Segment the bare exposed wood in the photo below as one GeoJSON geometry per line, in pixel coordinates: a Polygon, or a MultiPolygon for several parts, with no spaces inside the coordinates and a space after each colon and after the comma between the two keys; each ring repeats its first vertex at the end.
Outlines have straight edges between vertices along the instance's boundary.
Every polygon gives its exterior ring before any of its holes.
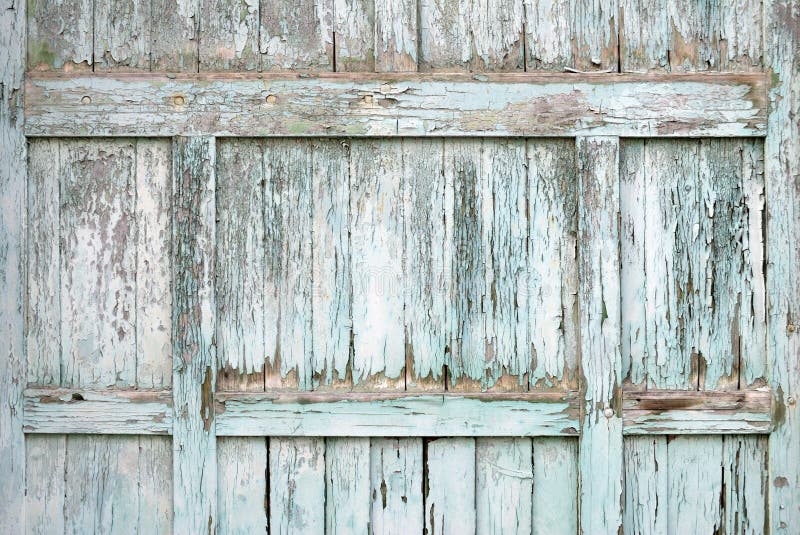
{"type": "MultiPolygon", "coordinates": [[[[74,71],[91,71],[93,60],[93,0],[40,0],[29,2],[30,9],[27,15],[27,66],[29,70],[47,71],[52,70],[69,72],[74,71]]],[[[16,28],[17,16],[9,17],[10,33],[5,33],[9,40],[7,45],[11,51],[22,45],[22,39],[26,36],[24,18],[16,28]]],[[[16,7],[13,13],[25,15],[25,10],[16,7]]]]}
{"type": "Polygon", "coordinates": [[[260,46],[259,42],[260,4],[259,0],[201,0],[202,17],[199,22],[199,71],[240,71],[259,70],[261,63],[260,46]]]}
{"type": "Polygon", "coordinates": [[[577,82],[573,75],[493,74],[480,81],[464,75],[411,75],[333,74],[308,77],[287,73],[276,75],[201,75],[197,76],[131,75],[124,74],[83,77],[39,74],[26,82],[26,134],[32,136],[84,136],[117,135],[162,136],[189,134],[264,136],[312,136],[316,135],[391,136],[427,135],[544,136],[607,135],[654,137],[718,136],[763,136],[765,125],[765,78],[761,75],[586,75],[577,82]]]}

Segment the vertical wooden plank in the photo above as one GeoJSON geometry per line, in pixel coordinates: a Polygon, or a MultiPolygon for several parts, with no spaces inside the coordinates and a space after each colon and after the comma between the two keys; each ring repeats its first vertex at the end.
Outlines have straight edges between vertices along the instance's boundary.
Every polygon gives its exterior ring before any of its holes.
{"type": "Polygon", "coordinates": [[[671,35],[667,9],[667,0],[619,0],[620,16],[619,28],[620,62],[620,72],[659,71],[668,71],[670,67],[670,41],[671,35]]]}
{"type": "Polygon", "coordinates": [[[313,287],[312,298],[314,375],[320,387],[350,387],[353,379],[349,376],[351,360],[352,308],[351,304],[352,286],[350,266],[350,206],[349,145],[341,140],[331,139],[314,141],[312,152],[312,200],[313,287]]]}
{"type": "Polygon", "coordinates": [[[619,188],[619,140],[615,138],[592,137],[576,139],[579,174],[579,258],[580,348],[585,397],[580,451],[581,531],[588,534],[616,534],[622,525],[622,448],[620,326],[619,188]]]}
{"type": "Polygon", "coordinates": [[[370,532],[370,438],[328,438],[325,445],[325,490],[325,533],[331,535],[364,535],[370,532]]]}
{"type": "Polygon", "coordinates": [[[174,529],[176,533],[214,532],[216,524],[216,445],[213,400],[216,373],[214,265],[215,227],[215,163],[216,149],[214,137],[178,137],[173,140],[173,346],[173,408],[174,529]]]}
{"type": "Polygon", "coordinates": [[[728,435],[723,437],[723,517],[724,533],[748,535],[768,533],[767,522],[767,500],[768,478],[767,462],[768,450],[768,437],[752,435],[743,436],[728,435]]]}
{"type": "Polygon", "coordinates": [[[227,437],[218,439],[217,460],[218,481],[217,496],[219,521],[218,526],[220,534],[242,535],[253,533],[266,533],[268,526],[267,493],[267,464],[268,456],[267,439],[263,437],[227,437]]]}
{"type": "Polygon", "coordinates": [[[533,474],[532,511],[533,533],[540,535],[568,535],[578,533],[578,440],[572,438],[538,437],[533,439],[533,474]]]}
{"type": "Polygon", "coordinates": [[[226,390],[264,390],[265,337],[265,298],[264,294],[266,253],[264,246],[264,213],[263,144],[256,140],[233,139],[219,141],[217,160],[217,222],[216,265],[218,361],[219,376],[218,388],[226,390]]]}
{"type": "Polygon", "coordinates": [[[260,19],[259,0],[201,0],[200,12],[202,16],[199,22],[199,71],[250,71],[259,69],[261,61],[259,46],[259,27],[260,19]]]}
{"type": "Polygon", "coordinates": [[[61,319],[60,314],[60,228],[59,224],[60,204],[60,143],[57,139],[31,140],[28,151],[29,190],[27,204],[29,225],[28,230],[27,260],[28,264],[27,280],[26,339],[28,384],[60,386],[61,345],[60,336],[61,319]]]}
{"type": "Polygon", "coordinates": [[[800,161],[792,155],[800,153],[800,126],[796,119],[800,114],[800,67],[796,51],[800,45],[800,7],[791,0],[766,0],[763,7],[766,19],[765,57],[773,81],[769,92],[770,108],[765,146],[765,166],[768,226],[766,236],[767,263],[768,327],[767,337],[769,361],[770,385],[774,394],[774,429],[769,439],[769,531],[775,535],[787,535],[800,530],[800,405],[796,402],[800,394],[800,337],[797,324],[800,313],[797,309],[800,292],[800,250],[796,247],[800,234],[800,186],[796,178],[800,173],[800,161]]]}
{"type": "Polygon", "coordinates": [[[383,438],[372,438],[370,449],[371,507],[371,533],[387,535],[423,532],[424,526],[422,439],[414,438],[399,439],[383,438]]]}
{"type": "Polygon", "coordinates": [[[669,478],[667,456],[667,436],[628,436],[624,441],[625,480],[624,531],[625,535],[645,535],[655,533],[667,533],[667,515],[668,483],[669,478]]]}
{"type": "Polygon", "coordinates": [[[285,139],[268,141],[264,146],[264,217],[266,262],[264,327],[267,362],[266,385],[267,389],[283,387],[308,390],[313,387],[312,336],[312,246],[312,216],[311,193],[312,168],[311,143],[285,139]]]}
{"type": "Polygon", "coordinates": [[[374,5],[375,29],[375,72],[412,72],[417,70],[418,50],[417,38],[418,34],[418,23],[417,0],[375,0],[374,5]]]}
{"type": "Polygon", "coordinates": [[[537,140],[527,141],[528,205],[528,255],[527,278],[523,285],[527,294],[528,332],[529,348],[523,352],[530,361],[530,388],[547,388],[557,385],[574,388],[578,385],[577,288],[578,283],[577,260],[577,171],[574,140],[537,140]]]}
{"type": "Polygon", "coordinates": [[[167,140],[153,140],[141,139],[136,141],[136,223],[137,227],[136,272],[136,386],[147,388],[162,388],[171,386],[172,376],[172,339],[171,248],[172,243],[171,226],[172,193],[171,174],[171,146],[167,140]]]}
{"type": "MultiPolygon", "coordinates": [[[[27,3],[29,7],[27,22],[27,66],[29,70],[46,71],[54,70],[67,72],[78,71],[91,71],[93,60],[93,0],[36,0],[27,3]]],[[[22,23],[18,29],[11,25],[8,46],[10,51],[15,44],[10,39],[24,39],[24,29],[22,23]]],[[[24,14],[24,10],[18,9],[14,12],[24,14]]]]}
{"type": "Polygon", "coordinates": [[[445,220],[451,216],[445,212],[445,185],[443,163],[443,141],[438,139],[415,140],[407,139],[402,141],[403,149],[404,273],[403,285],[404,291],[406,353],[407,357],[406,390],[444,390],[444,368],[448,346],[446,318],[446,310],[449,294],[446,282],[450,277],[444,274],[451,268],[446,263],[445,220]]]}
{"type": "Polygon", "coordinates": [[[425,446],[427,450],[425,472],[425,533],[430,535],[463,534],[475,533],[476,526],[475,495],[475,468],[475,438],[444,438],[428,441],[425,446]]]}
{"type": "Polygon", "coordinates": [[[526,64],[528,70],[550,70],[607,71],[616,72],[618,64],[618,0],[525,0],[526,64]]]}
{"type": "Polygon", "coordinates": [[[65,533],[125,533],[130,531],[130,527],[138,525],[139,498],[138,487],[138,476],[139,446],[138,437],[124,436],[108,436],[70,435],[66,441],[66,467],[65,474],[64,521],[65,533]]]}
{"type": "Polygon", "coordinates": [[[62,385],[67,386],[134,386],[136,372],[136,235],[135,212],[136,163],[134,142],[125,140],[95,141],[62,141],[61,223],[61,305],[62,385]]]}
{"type": "Polygon", "coordinates": [[[524,71],[523,36],[524,19],[523,0],[472,0],[443,2],[435,0],[421,0],[419,4],[420,48],[419,71],[451,71],[455,70],[484,71],[524,71]]]}
{"type": "Polygon", "coordinates": [[[260,48],[263,71],[306,69],[333,70],[333,0],[265,0],[261,3],[260,14],[260,48]]]}
{"type": "Polygon", "coordinates": [[[270,533],[282,535],[294,533],[323,533],[325,522],[325,441],[320,438],[292,438],[274,437],[269,439],[269,485],[270,533]]]}
{"type": "Polygon", "coordinates": [[[173,474],[172,465],[173,461],[172,442],[171,437],[153,436],[139,436],[138,472],[138,501],[137,532],[142,533],[171,533],[173,524],[173,474]]]}
{"type": "Polygon", "coordinates": [[[93,42],[95,71],[150,71],[151,22],[152,16],[150,1],[126,0],[94,0],[94,29],[93,42]]]}
{"type": "Polygon", "coordinates": [[[722,462],[722,437],[716,436],[699,437],[677,436],[670,439],[667,446],[668,468],[667,523],[669,533],[714,533],[721,528],[722,462]]]}
{"type": "Polygon", "coordinates": [[[403,389],[405,364],[403,294],[403,247],[402,156],[401,143],[396,140],[354,140],[351,147],[351,182],[350,213],[353,299],[352,306],[354,347],[353,370],[353,382],[363,387],[403,389]]]}
{"type": "Polygon", "coordinates": [[[23,392],[27,378],[25,344],[26,256],[25,252],[27,183],[27,143],[23,131],[23,81],[25,69],[26,2],[6,1],[0,2],[0,78],[0,159],[0,227],[0,328],[3,334],[0,338],[0,473],[4,474],[0,484],[0,532],[24,532],[24,496],[20,491],[25,485],[25,439],[23,431],[23,392]]]}
{"type": "Polygon", "coordinates": [[[151,0],[151,58],[151,71],[184,72],[197,72],[199,60],[198,27],[200,16],[200,0],[151,0]]]}
{"type": "Polygon", "coordinates": [[[734,0],[730,2],[722,2],[720,30],[720,70],[724,72],[733,71],[739,72],[754,71],[761,71],[763,67],[763,42],[764,22],[762,0],[734,0]]]}
{"type": "MultiPolygon", "coordinates": [[[[26,477],[24,493],[17,489],[15,490],[20,496],[24,496],[24,533],[42,535],[53,533],[64,533],[65,462],[66,446],[66,435],[29,435],[25,442],[26,453],[25,458],[26,477]]],[[[15,518],[22,516],[22,510],[14,511],[15,518]]],[[[18,522],[17,526],[22,527],[22,522],[18,522]]],[[[12,517],[6,517],[6,523],[12,517]]]]}
{"type": "Polygon", "coordinates": [[[335,47],[335,70],[341,72],[373,72],[375,68],[375,4],[374,0],[333,0],[333,28],[335,47]]]}
{"type": "Polygon", "coordinates": [[[477,533],[486,534],[532,534],[532,446],[530,438],[477,438],[476,443],[476,515],[477,533]]]}

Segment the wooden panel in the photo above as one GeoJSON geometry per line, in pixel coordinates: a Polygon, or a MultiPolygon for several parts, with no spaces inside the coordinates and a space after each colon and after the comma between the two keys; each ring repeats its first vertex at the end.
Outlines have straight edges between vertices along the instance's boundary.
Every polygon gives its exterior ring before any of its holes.
{"type": "Polygon", "coordinates": [[[763,218],[764,197],[761,146],[756,142],[733,140],[685,141],[626,141],[622,198],[626,199],[621,216],[626,223],[622,251],[630,278],[623,281],[626,304],[641,298],[639,287],[644,277],[645,307],[635,306],[625,310],[624,327],[631,380],[645,381],[654,388],[729,389],[765,383],[765,298],[763,264],[763,218]]]}
{"type": "Polygon", "coordinates": [[[418,17],[416,0],[375,0],[374,4],[375,30],[375,71],[380,72],[412,72],[417,70],[418,50],[418,17]]]}
{"type": "Polygon", "coordinates": [[[95,0],[93,19],[93,47],[95,71],[150,71],[151,22],[152,14],[150,1],[124,0],[95,0]]]}
{"type": "Polygon", "coordinates": [[[371,496],[371,532],[388,535],[423,532],[423,455],[422,439],[404,439],[376,438],[371,440],[370,460],[371,496]]]}
{"type": "Polygon", "coordinates": [[[535,437],[533,441],[533,474],[532,511],[533,533],[542,535],[573,534],[578,533],[578,440],[569,438],[535,437]]]}
{"type": "Polygon", "coordinates": [[[264,326],[267,364],[265,379],[267,389],[283,387],[310,390],[312,386],[312,285],[310,275],[312,271],[312,217],[311,192],[312,166],[310,144],[287,140],[277,140],[264,144],[263,168],[264,203],[263,208],[264,230],[264,249],[266,257],[264,284],[264,326]]]}
{"type": "Polygon", "coordinates": [[[767,519],[768,469],[767,471],[768,437],[725,436],[723,440],[723,520],[725,533],[757,534],[768,532],[767,519]]]}
{"type": "Polygon", "coordinates": [[[721,525],[721,515],[722,471],[719,464],[722,458],[722,437],[676,437],[668,441],[668,468],[667,521],[669,533],[714,533],[721,525]]]}
{"type": "MultiPolygon", "coordinates": [[[[25,439],[25,466],[24,521],[25,533],[40,535],[52,533],[64,533],[65,464],[66,437],[62,435],[52,436],[30,436],[25,439]]],[[[22,495],[18,487],[15,492],[22,495]]]]}
{"type": "Polygon", "coordinates": [[[532,388],[557,386],[576,387],[578,383],[577,290],[578,281],[577,250],[577,171],[574,140],[529,140],[527,146],[527,169],[530,188],[528,195],[528,255],[527,278],[523,287],[527,294],[528,329],[530,364],[530,384],[532,388]]]}
{"type": "MultiPolygon", "coordinates": [[[[55,70],[68,72],[77,71],[91,71],[93,60],[93,0],[36,0],[28,3],[30,8],[27,15],[27,69],[32,70],[44,71],[55,70]]],[[[12,33],[8,34],[10,47],[22,45],[11,40],[20,41],[25,34],[22,28],[16,31],[12,24],[12,33]]],[[[24,15],[24,9],[15,11],[24,15]]]]}
{"type": "Polygon", "coordinates": [[[436,535],[474,533],[476,528],[475,505],[476,451],[475,440],[471,438],[442,438],[426,441],[425,446],[425,529],[427,534],[436,535]]]}
{"type": "Polygon", "coordinates": [[[119,135],[160,136],[204,134],[223,136],[421,136],[547,136],[612,135],[640,137],[764,136],[765,126],[765,76],[757,75],[586,75],[577,83],[573,75],[487,74],[478,79],[462,74],[413,75],[335,74],[312,76],[284,73],[269,75],[116,75],[81,77],[39,74],[26,81],[26,134],[32,136],[80,136],[119,135]]]}
{"type": "Polygon", "coordinates": [[[158,15],[151,18],[151,69],[155,71],[178,72],[198,72],[199,60],[199,52],[198,25],[201,17],[200,8],[200,0],[151,0],[151,13],[158,15]]]}
{"type": "Polygon", "coordinates": [[[326,440],[325,451],[326,474],[325,517],[325,533],[334,535],[369,534],[371,505],[370,490],[371,485],[370,472],[370,438],[331,438],[326,440]]]}
{"type": "Polygon", "coordinates": [[[342,72],[371,72],[375,70],[375,2],[371,0],[333,0],[333,29],[335,41],[335,71],[342,72]]]}
{"type": "Polygon", "coordinates": [[[173,293],[174,297],[173,322],[173,339],[174,461],[174,528],[177,533],[188,532],[214,531],[216,523],[216,446],[213,401],[216,373],[214,276],[215,216],[215,162],[216,150],[214,138],[176,138],[173,142],[173,293]]]}
{"type": "Polygon", "coordinates": [[[582,374],[586,382],[580,451],[581,529],[587,533],[617,534],[622,524],[622,417],[619,404],[621,383],[620,332],[619,183],[619,139],[599,138],[579,138],[576,142],[579,172],[579,292],[582,374]]]}
{"type": "Polygon", "coordinates": [[[270,477],[269,492],[270,533],[322,533],[325,525],[325,445],[324,439],[312,438],[280,438],[274,437],[269,439],[269,473],[270,477]]]}
{"type": "Polygon", "coordinates": [[[173,415],[170,391],[151,391],[111,389],[107,390],[59,389],[27,389],[25,393],[24,420],[25,433],[138,434],[167,434],[172,432],[172,423],[173,415]]]}
{"type": "Polygon", "coordinates": [[[333,0],[265,0],[261,3],[260,16],[260,50],[262,54],[262,69],[266,71],[304,69],[333,70],[333,31],[332,20],[333,0]]]}
{"type": "Polygon", "coordinates": [[[231,394],[217,393],[217,434],[221,436],[366,436],[543,436],[576,435],[578,426],[577,403],[573,394],[536,394],[448,395],[360,394],[231,394]]]}
{"type": "Polygon", "coordinates": [[[403,236],[402,155],[400,143],[384,140],[353,140],[351,147],[350,188],[350,235],[353,294],[352,305],[354,355],[353,360],[353,381],[363,389],[374,388],[404,389],[405,352],[403,283],[403,236]]]}
{"type": "Polygon", "coordinates": [[[800,405],[797,401],[800,396],[800,332],[798,302],[800,291],[800,248],[795,247],[800,235],[800,184],[796,181],[800,173],[800,161],[793,156],[800,151],[800,124],[796,121],[800,113],[800,100],[796,98],[800,89],[800,66],[797,62],[797,50],[800,45],[800,13],[795,2],[784,0],[766,0],[764,4],[766,34],[765,39],[765,54],[767,66],[774,75],[774,85],[769,95],[771,105],[765,149],[765,172],[768,224],[766,228],[768,317],[767,352],[769,356],[770,384],[774,392],[775,428],[769,439],[769,531],[774,534],[787,535],[800,529],[800,405]]]}
{"type": "Polygon", "coordinates": [[[173,473],[172,469],[173,461],[173,441],[166,437],[147,437],[141,436],[139,440],[138,474],[139,496],[137,529],[138,533],[171,533],[173,525],[173,473]]]}
{"type": "Polygon", "coordinates": [[[420,48],[420,71],[469,71],[524,70],[523,43],[523,0],[457,1],[444,2],[435,0],[422,0],[419,4],[420,48]]]}
{"type": "Polygon", "coordinates": [[[653,533],[667,533],[667,508],[666,504],[668,489],[667,437],[646,437],[625,437],[624,444],[625,485],[624,520],[623,526],[625,535],[645,535],[653,533]]]}
{"type": "Polygon", "coordinates": [[[136,174],[135,144],[131,141],[100,141],[89,143],[75,140],[62,144],[61,201],[60,225],[61,235],[61,316],[62,386],[134,386],[136,378],[136,228],[135,224],[136,174]]]}
{"type": "Polygon", "coordinates": [[[199,71],[236,71],[259,70],[261,63],[260,46],[259,42],[260,4],[259,0],[201,0],[200,12],[202,16],[199,22],[199,71]]]}
{"type": "Polygon", "coordinates": [[[266,532],[268,527],[267,508],[268,446],[265,437],[230,437],[218,440],[217,447],[217,470],[218,476],[217,499],[219,534],[243,534],[266,532]]]}
{"type": "Polygon", "coordinates": [[[481,438],[476,440],[476,493],[475,502],[477,533],[496,534],[532,534],[532,453],[531,438],[503,438],[489,439],[481,438]]]}

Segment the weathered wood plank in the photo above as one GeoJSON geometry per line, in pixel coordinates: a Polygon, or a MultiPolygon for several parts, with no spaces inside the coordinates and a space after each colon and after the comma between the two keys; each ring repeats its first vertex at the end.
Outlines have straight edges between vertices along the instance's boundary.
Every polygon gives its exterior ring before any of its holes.
{"type": "Polygon", "coordinates": [[[268,524],[267,496],[268,452],[267,439],[263,437],[228,437],[217,441],[217,462],[218,484],[217,492],[219,533],[241,535],[267,532],[268,524]]]}
{"type": "Polygon", "coordinates": [[[28,79],[26,86],[26,134],[32,136],[165,136],[188,134],[263,136],[407,136],[424,135],[447,136],[548,136],[613,135],[636,137],[764,136],[765,128],[765,79],[763,75],[690,74],[686,75],[586,75],[577,83],[573,75],[487,74],[482,82],[464,74],[437,75],[323,74],[311,78],[285,72],[278,75],[193,75],[95,75],[87,78],[40,74],[28,79]]]}
{"type": "Polygon", "coordinates": [[[238,394],[217,393],[217,434],[223,436],[390,436],[552,436],[577,434],[577,402],[573,394],[493,394],[491,398],[480,394],[465,395],[345,394],[238,394]]]}
{"type": "Polygon", "coordinates": [[[768,458],[768,437],[725,436],[723,440],[723,517],[724,533],[758,534],[768,533],[767,522],[767,494],[769,486],[767,464],[768,458]]]}
{"type": "Polygon", "coordinates": [[[352,378],[348,376],[351,370],[352,292],[350,244],[350,186],[349,145],[341,140],[315,140],[312,149],[312,196],[311,203],[313,207],[312,236],[313,251],[312,256],[312,331],[315,386],[323,389],[348,387],[352,385],[352,378]]]}
{"type": "MultiPolygon", "coordinates": [[[[53,70],[69,72],[76,71],[91,71],[93,67],[93,0],[36,0],[28,3],[30,8],[27,14],[27,66],[28,70],[48,71],[53,70]]],[[[23,24],[16,30],[15,16],[8,19],[11,22],[8,45],[10,51],[23,44],[10,41],[11,39],[21,41],[25,33],[23,24]]],[[[25,15],[25,10],[17,8],[14,13],[25,15]]]]}
{"type": "Polygon", "coordinates": [[[25,70],[26,3],[5,1],[0,4],[0,102],[0,211],[0,321],[0,397],[0,472],[4,474],[0,482],[0,531],[12,533],[25,530],[24,508],[26,500],[20,491],[25,485],[25,445],[22,427],[23,391],[27,379],[25,326],[26,322],[26,205],[28,194],[27,161],[27,143],[23,130],[23,81],[25,70]]]}
{"type": "Polygon", "coordinates": [[[216,524],[216,447],[213,400],[216,375],[214,264],[215,228],[215,166],[216,147],[214,138],[200,137],[196,138],[174,138],[173,143],[173,232],[172,262],[173,272],[173,402],[175,418],[173,424],[174,448],[174,530],[178,533],[214,532],[216,524]]]}
{"type": "Polygon", "coordinates": [[[625,535],[646,535],[654,533],[667,533],[667,508],[666,504],[668,492],[667,437],[628,437],[624,440],[625,488],[624,517],[623,527],[625,535]]]}
{"type": "Polygon", "coordinates": [[[371,509],[371,533],[387,535],[401,535],[407,533],[422,533],[424,528],[423,479],[423,447],[421,438],[372,438],[370,449],[371,509]]]}
{"type": "Polygon", "coordinates": [[[333,0],[263,0],[260,10],[260,48],[263,71],[316,69],[321,70],[333,70],[333,0]]]}
{"type": "Polygon", "coordinates": [[[532,511],[533,533],[539,535],[566,535],[578,533],[578,440],[571,438],[535,437],[533,441],[533,474],[532,511]]]}
{"type": "Polygon", "coordinates": [[[270,533],[284,534],[299,533],[323,533],[325,524],[325,440],[318,438],[300,438],[270,437],[269,442],[269,517],[270,533]]]}
{"type": "Polygon", "coordinates": [[[259,39],[260,7],[260,0],[201,0],[200,11],[202,15],[199,21],[199,71],[252,71],[260,69],[261,59],[259,39]]]}
{"type": "Polygon", "coordinates": [[[325,533],[333,535],[364,535],[369,533],[371,504],[370,491],[370,438],[331,438],[326,440],[325,451],[326,474],[325,525],[325,533]]]}
{"type": "Polygon", "coordinates": [[[165,437],[153,437],[139,436],[138,476],[139,492],[139,506],[136,529],[138,533],[171,533],[173,522],[173,451],[171,438],[165,437]]]}
{"type": "Polygon", "coordinates": [[[523,25],[524,19],[523,0],[475,0],[443,2],[434,0],[422,0],[419,4],[420,50],[419,71],[458,71],[487,71],[524,70],[523,39],[523,25]]]}
{"type": "Polygon", "coordinates": [[[418,17],[416,0],[375,0],[374,5],[375,26],[374,24],[375,68],[376,72],[412,72],[417,70],[418,52],[418,17]]]}
{"type": "Polygon", "coordinates": [[[787,535],[800,530],[800,405],[797,400],[800,395],[800,342],[798,300],[800,293],[800,248],[796,247],[800,234],[800,161],[794,155],[800,153],[800,125],[796,119],[800,114],[800,68],[797,51],[800,46],[800,8],[795,1],[783,0],[768,0],[764,2],[765,26],[765,52],[766,64],[773,77],[773,84],[769,94],[770,110],[765,148],[765,172],[768,224],[766,229],[768,317],[767,350],[769,357],[770,385],[774,393],[775,428],[769,438],[769,510],[768,531],[775,535],[787,535]]]}
{"type": "Polygon", "coordinates": [[[476,525],[475,498],[476,490],[475,457],[476,451],[475,440],[471,438],[442,438],[425,442],[425,488],[424,506],[425,534],[436,535],[475,533],[476,525]]]}
{"type": "Polygon", "coordinates": [[[373,72],[375,68],[375,0],[333,0],[333,28],[335,43],[335,72],[373,72]]]}
{"type": "Polygon", "coordinates": [[[217,183],[216,270],[218,362],[219,373],[218,389],[224,390],[264,391],[265,338],[265,313],[268,309],[265,300],[265,266],[267,262],[265,247],[263,145],[257,140],[232,139],[219,141],[217,160],[217,183]]]}
{"type": "Polygon", "coordinates": [[[298,143],[294,140],[274,140],[264,144],[263,163],[263,191],[264,250],[266,255],[264,283],[264,322],[266,363],[265,380],[266,388],[288,388],[309,390],[313,387],[312,336],[312,169],[311,146],[307,143],[298,143]]]}
{"type": "Polygon", "coordinates": [[[579,267],[580,346],[582,375],[585,379],[580,451],[580,526],[583,533],[602,534],[617,534],[622,524],[622,491],[623,481],[621,392],[620,321],[619,194],[619,139],[598,137],[594,138],[578,138],[576,142],[579,177],[578,200],[579,223],[578,227],[579,267]]]}
{"type": "Polygon", "coordinates": [[[28,149],[29,164],[28,169],[29,189],[27,203],[28,222],[27,267],[26,332],[27,380],[30,384],[59,386],[61,379],[61,314],[60,299],[61,295],[60,250],[60,140],[45,139],[31,142],[28,149]]]}
{"type": "Polygon", "coordinates": [[[142,140],[136,141],[136,283],[136,385],[141,388],[159,388],[170,387],[172,380],[172,340],[171,247],[172,243],[171,228],[172,191],[171,176],[171,144],[166,140],[142,140]]]}
{"type": "Polygon", "coordinates": [[[150,32],[151,71],[182,72],[198,72],[199,62],[199,50],[198,27],[201,18],[200,5],[200,0],[151,0],[151,13],[157,15],[151,18],[151,28],[150,32]]]}
{"type": "Polygon", "coordinates": [[[577,289],[578,285],[577,258],[577,169],[574,140],[529,140],[527,148],[527,171],[530,190],[528,194],[528,254],[527,279],[524,283],[527,299],[529,349],[524,352],[530,359],[530,384],[532,388],[553,386],[578,387],[577,289]]]}
{"type": "Polygon", "coordinates": [[[668,472],[668,491],[666,499],[668,532],[673,533],[713,533],[722,528],[721,499],[723,482],[722,457],[722,437],[674,437],[667,442],[668,472]]]}
{"type": "Polygon", "coordinates": [[[27,389],[25,393],[24,418],[24,428],[26,433],[139,434],[171,434],[173,416],[171,395],[169,391],[122,390],[118,389],[100,390],[68,389],[27,389]]]}
{"type": "Polygon", "coordinates": [[[151,13],[151,2],[132,0],[94,0],[93,26],[93,47],[94,61],[93,70],[98,71],[150,71],[151,19],[160,15],[151,13]]]}
{"type": "Polygon", "coordinates": [[[61,154],[60,212],[61,250],[61,385],[66,386],[134,386],[136,378],[136,159],[134,142],[129,140],[94,141],[90,143],[74,140],[63,142],[61,154]]]}
{"type": "MultiPolygon", "coordinates": [[[[25,441],[25,466],[26,472],[24,493],[16,489],[17,494],[24,495],[24,533],[35,535],[46,535],[52,533],[64,533],[65,462],[66,438],[63,434],[52,436],[28,436],[25,441]]],[[[19,510],[14,514],[20,516],[19,510]]],[[[22,521],[17,524],[22,527],[22,521]]]]}
{"type": "Polygon", "coordinates": [[[476,489],[475,504],[477,533],[486,534],[532,534],[532,447],[530,438],[498,438],[494,439],[480,438],[476,440],[475,470],[476,474],[476,489]]]}
{"type": "Polygon", "coordinates": [[[401,143],[388,140],[353,140],[351,146],[350,181],[350,234],[352,281],[352,322],[354,351],[353,362],[353,382],[362,389],[378,388],[405,389],[405,348],[403,277],[403,232],[404,224],[402,186],[403,173],[401,143]]]}

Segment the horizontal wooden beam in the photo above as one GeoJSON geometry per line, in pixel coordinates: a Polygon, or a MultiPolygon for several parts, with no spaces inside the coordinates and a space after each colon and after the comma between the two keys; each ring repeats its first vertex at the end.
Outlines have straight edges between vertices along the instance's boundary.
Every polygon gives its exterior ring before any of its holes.
{"type": "Polygon", "coordinates": [[[26,136],[143,136],[154,137],[184,135],[243,136],[551,136],[698,137],[764,136],[766,123],[766,79],[764,74],[693,74],[647,75],[625,74],[425,74],[365,74],[336,73],[315,75],[291,74],[206,74],[184,75],[149,74],[76,75],[29,73],[25,88],[26,136]]]}
{"type": "MultiPolygon", "coordinates": [[[[566,436],[579,434],[579,410],[577,392],[556,392],[409,395],[401,393],[216,393],[216,435],[226,436],[566,436]]],[[[154,390],[31,388],[25,391],[24,428],[26,433],[139,434],[170,434],[172,430],[172,398],[170,390],[154,390]]],[[[722,392],[668,391],[623,392],[623,432],[628,435],[669,434],[765,434],[771,431],[771,393],[764,390],[722,392]]]]}
{"type": "Polygon", "coordinates": [[[623,433],[627,435],[678,434],[736,434],[769,433],[771,429],[771,393],[765,390],[718,392],[685,391],[654,391],[642,392],[623,392],[623,433]]]}

